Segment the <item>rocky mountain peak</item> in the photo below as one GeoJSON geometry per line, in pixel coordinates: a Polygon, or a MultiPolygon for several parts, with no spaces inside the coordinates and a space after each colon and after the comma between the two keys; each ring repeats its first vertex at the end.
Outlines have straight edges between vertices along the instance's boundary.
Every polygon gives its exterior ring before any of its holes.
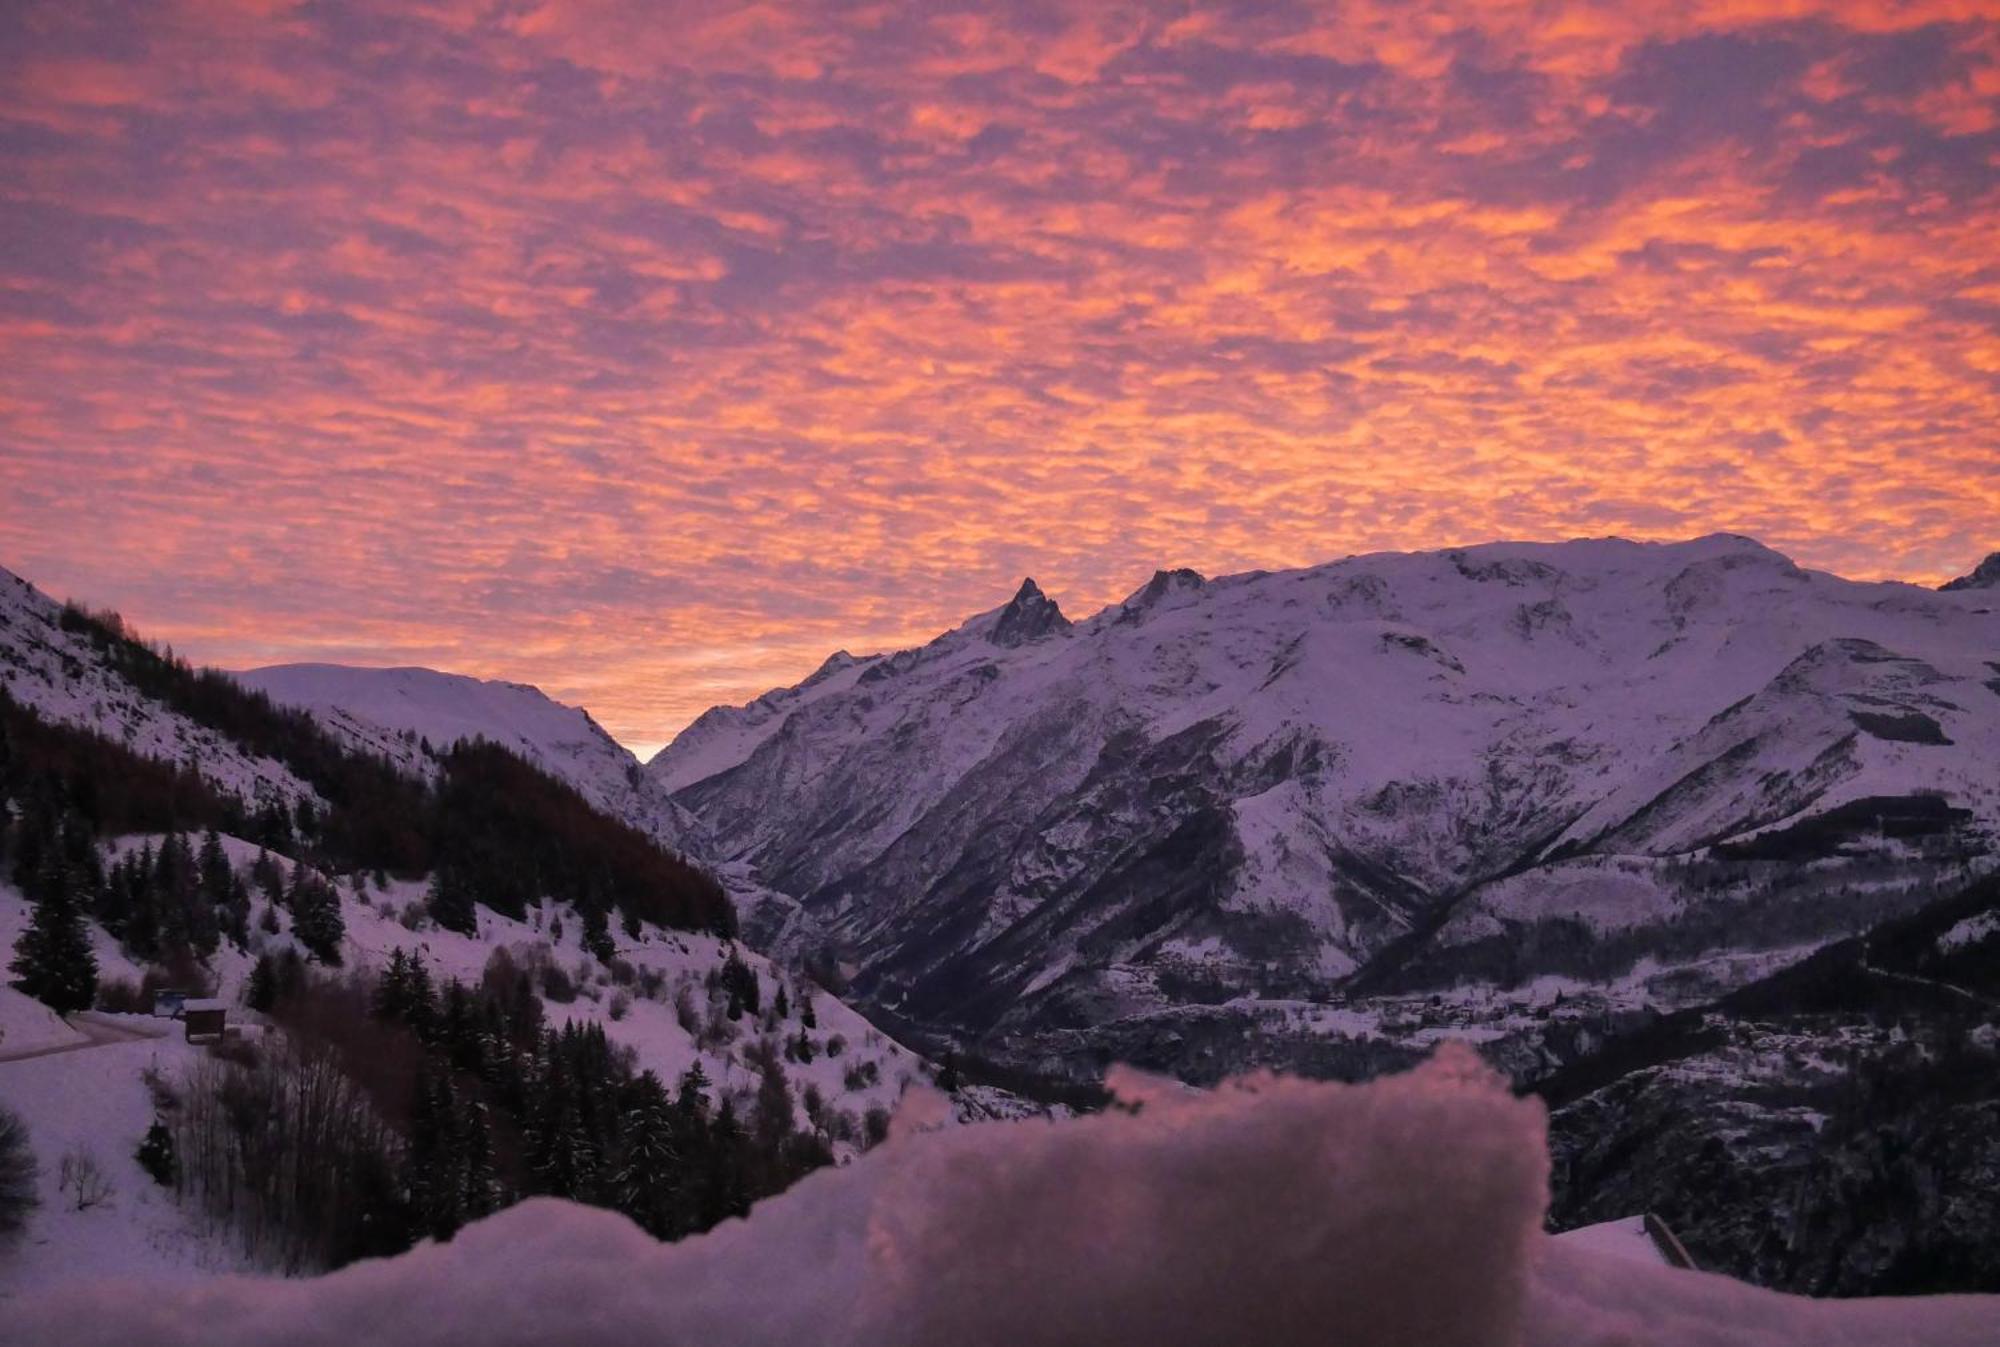
{"type": "Polygon", "coordinates": [[[994,645],[1014,647],[1054,634],[1068,632],[1072,625],[1055,602],[1047,597],[1031,577],[1025,578],[1014,596],[1000,613],[989,633],[989,639],[994,645]]]}
{"type": "Polygon", "coordinates": [[[1944,591],[2000,588],[2000,551],[1989,555],[1970,573],[1939,586],[1944,591]]]}
{"type": "Polygon", "coordinates": [[[1149,607],[1172,594],[1200,590],[1206,583],[1205,578],[1192,568],[1158,569],[1148,582],[1126,600],[1123,606],[1128,610],[1137,610],[1149,607]]]}

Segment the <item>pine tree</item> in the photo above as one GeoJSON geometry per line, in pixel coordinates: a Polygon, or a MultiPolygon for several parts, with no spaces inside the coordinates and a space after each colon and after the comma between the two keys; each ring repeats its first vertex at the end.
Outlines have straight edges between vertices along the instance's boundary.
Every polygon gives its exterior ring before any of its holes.
{"type": "Polygon", "coordinates": [[[722,968],[720,980],[727,997],[726,1013],[732,1021],[741,1019],[744,1013],[757,1014],[760,1006],[760,990],[757,976],[732,949],[722,968]]]}
{"type": "Polygon", "coordinates": [[[684,1138],[693,1127],[706,1125],[708,1103],[706,1095],[708,1081],[700,1059],[696,1059],[680,1079],[675,1104],[676,1120],[684,1138]]]}
{"type": "Polygon", "coordinates": [[[205,834],[196,864],[200,886],[210,903],[221,904],[227,901],[234,872],[217,831],[211,827],[205,834]]]}
{"type": "Polygon", "coordinates": [[[785,1139],[795,1130],[795,1114],[792,1098],[783,1068],[774,1052],[765,1052],[760,1068],[760,1079],[756,1097],[755,1132],[758,1148],[768,1156],[775,1157],[781,1152],[785,1139]]]}
{"type": "Polygon", "coordinates": [[[285,878],[282,868],[276,859],[266,850],[261,850],[251,869],[251,875],[269,903],[274,907],[283,906],[286,898],[285,878]]]}
{"type": "Polygon", "coordinates": [[[744,1155],[744,1137],[731,1100],[724,1098],[709,1130],[707,1158],[698,1213],[699,1228],[710,1228],[724,1220],[749,1214],[750,1194],[744,1155]]]}
{"type": "Polygon", "coordinates": [[[302,862],[294,867],[289,900],[293,916],[293,934],[308,952],[325,964],[339,966],[342,961],[341,945],[346,935],[337,892],[323,880],[307,871],[302,862]]]}
{"type": "Polygon", "coordinates": [[[57,823],[51,807],[45,800],[31,799],[23,808],[11,831],[12,877],[15,884],[30,901],[37,898],[42,877],[45,871],[45,856],[58,846],[57,823]]]}
{"type": "Polygon", "coordinates": [[[475,1100],[468,1105],[463,1116],[464,1131],[463,1156],[464,1194],[463,1206],[466,1219],[473,1220],[488,1215],[503,1205],[503,1195],[498,1178],[491,1135],[491,1123],[486,1105],[475,1100]]]}
{"type": "Polygon", "coordinates": [[[657,1238],[671,1238],[679,1233],[676,1216],[679,1205],[679,1160],[674,1141],[674,1124],[666,1091],[654,1074],[648,1070],[633,1085],[634,1101],[627,1118],[627,1129],[620,1163],[612,1179],[612,1197],[619,1209],[657,1238]]]}
{"type": "Polygon", "coordinates": [[[124,939],[136,905],[136,894],[140,881],[137,875],[137,853],[128,853],[114,863],[97,895],[94,915],[112,936],[124,939]]]}
{"type": "Polygon", "coordinates": [[[582,947],[601,963],[608,965],[616,955],[616,947],[610,934],[604,908],[592,904],[583,909],[583,932],[581,938],[582,947]]]}
{"type": "Polygon", "coordinates": [[[402,1018],[424,1042],[430,1042],[434,1033],[437,1011],[431,976],[420,954],[412,954],[409,963],[407,1002],[402,1018]]]}
{"type": "Polygon", "coordinates": [[[418,1078],[413,1096],[406,1169],[411,1204],[420,1230],[439,1241],[448,1240],[466,1220],[466,1131],[459,1102],[449,1075],[425,1069],[418,1078]]]}
{"type": "Polygon", "coordinates": [[[29,925],[16,942],[14,956],[9,966],[19,989],[64,1015],[87,1008],[94,1002],[97,982],[97,965],[85,927],[82,909],[70,869],[59,855],[45,852],[36,887],[38,894],[29,925]]]}
{"type": "Polygon", "coordinates": [[[551,1195],[577,1200],[588,1200],[593,1190],[598,1158],[574,1094],[565,1087],[554,1107],[552,1123],[545,1131],[536,1169],[545,1191],[551,1195]]]}
{"type": "Polygon", "coordinates": [[[436,1026],[432,1041],[435,1047],[446,1054],[456,1067],[466,1070],[477,1070],[482,1059],[479,1029],[472,1000],[464,985],[455,978],[446,983],[436,1016],[436,1026]]]}
{"type": "Polygon", "coordinates": [[[157,860],[149,843],[134,856],[127,856],[132,863],[127,879],[130,888],[120,937],[123,947],[140,961],[152,962],[161,954],[161,927],[156,879],[157,860]]]}
{"type": "Polygon", "coordinates": [[[178,1172],[177,1155],[172,1133],[161,1120],[156,1118],[150,1127],[136,1153],[137,1163],[161,1186],[174,1187],[178,1172]]]}
{"type": "Polygon", "coordinates": [[[476,909],[471,886],[457,868],[447,863],[439,866],[432,877],[426,900],[427,910],[441,928],[470,936],[477,932],[476,909]]]}
{"type": "Polygon", "coordinates": [[[29,1214],[39,1203],[37,1179],[38,1166],[27,1129],[20,1119],[4,1107],[0,1107],[0,1241],[7,1241],[21,1231],[29,1214]]]}
{"type": "Polygon", "coordinates": [[[376,1019],[396,1023],[406,1021],[409,1002],[410,980],[410,959],[399,945],[393,952],[388,967],[376,983],[371,1000],[371,1012],[376,1019]]]}
{"type": "Polygon", "coordinates": [[[97,845],[95,830],[81,814],[70,810],[65,812],[60,834],[60,847],[80,900],[86,902],[103,887],[105,880],[102,857],[97,845]]]}
{"type": "MultiPolygon", "coordinates": [[[[247,889],[231,864],[217,831],[211,827],[206,833],[196,861],[199,895],[208,912],[194,924],[197,949],[202,948],[202,941],[208,931],[226,934],[240,949],[247,944],[249,896],[247,889]]],[[[204,952],[213,953],[212,944],[204,952]]]]}
{"type": "Polygon", "coordinates": [[[197,891],[193,854],[182,834],[172,833],[163,842],[155,859],[151,888],[158,920],[158,943],[163,954],[171,955],[191,948],[193,939],[192,920],[197,891]]]}
{"type": "Polygon", "coordinates": [[[259,954],[251,973],[245,996],[245,1002],[249,1009],[268,1014],[275,1006],[278,996],[277,972],[269,954],[259,954]]]}

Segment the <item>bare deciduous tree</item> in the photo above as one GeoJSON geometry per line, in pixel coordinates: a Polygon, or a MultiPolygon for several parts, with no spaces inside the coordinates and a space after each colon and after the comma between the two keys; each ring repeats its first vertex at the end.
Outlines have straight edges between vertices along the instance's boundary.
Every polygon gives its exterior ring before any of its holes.
{"type": "Polygon", "coordinates": [[[395,1164],[402,1144],[331,1049],[278,1038],[246,1066],[206,1057],[191,1071],[175,1122],[180,1191],[236,1230],[248,1252],[290,1273],[322,1269],[371,1250],[372,1226],[389,1225],[374,1199],[393,1202],[395,1164]]]}
{"type": "Polygon", "coordinates": [[[58,1190],[65,1194],[77,1212],[87,1210],[107,1202],[113,1194],[114,1188],[93,1154],[79,1146],[70,1150],[61,1158],[58,1174],[58,1190]]]}

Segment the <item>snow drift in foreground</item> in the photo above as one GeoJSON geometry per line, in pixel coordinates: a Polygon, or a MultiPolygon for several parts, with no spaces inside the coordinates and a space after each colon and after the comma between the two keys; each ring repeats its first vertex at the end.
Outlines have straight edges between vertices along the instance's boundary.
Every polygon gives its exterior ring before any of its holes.
{"type": "Polygon", "coordinates": [[[455,1241],[305,1282],[236,1277],[187,1288],[126,1282],[75,1287],[17,1303],[0,1327],[5,1342],[210,1347],[263,1344],[624,1342],[726,1344],[1134,1344],[1492,1345],[1988,1342],[2000,1299],[1964,1297],[1926,1301],[1819,1304],[1754,1290],[1715,1276],[1644,1267],[1558,1246],[1540,1234],[1547,1165],[1540,1103],[1516,1098],[1466,1049],[1448,1049],[1418,1071],[1356,1087],[1257,1076],[1203,1095],[1133,1077],[1118,1078],[1123,1108],[1070,1121],[1005,1123],[899,1137],[848,1168],[822,1172],[707,1236],[663,1247],[614,1214],[550,1200],[528,1202],[464,1230],[455,1241]]]}

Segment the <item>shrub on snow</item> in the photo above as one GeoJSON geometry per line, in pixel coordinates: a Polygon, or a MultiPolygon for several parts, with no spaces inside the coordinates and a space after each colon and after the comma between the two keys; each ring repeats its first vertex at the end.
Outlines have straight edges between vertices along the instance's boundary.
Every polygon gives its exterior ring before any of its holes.
{"type": "Polygon", "coordinates": [[[38,1203],[37,1185],[38,1167],[25,1125],[12,1112],[0,1107],[0,1240],[12,1238],[24,1228],[29,1214],[38,1203]]]}

